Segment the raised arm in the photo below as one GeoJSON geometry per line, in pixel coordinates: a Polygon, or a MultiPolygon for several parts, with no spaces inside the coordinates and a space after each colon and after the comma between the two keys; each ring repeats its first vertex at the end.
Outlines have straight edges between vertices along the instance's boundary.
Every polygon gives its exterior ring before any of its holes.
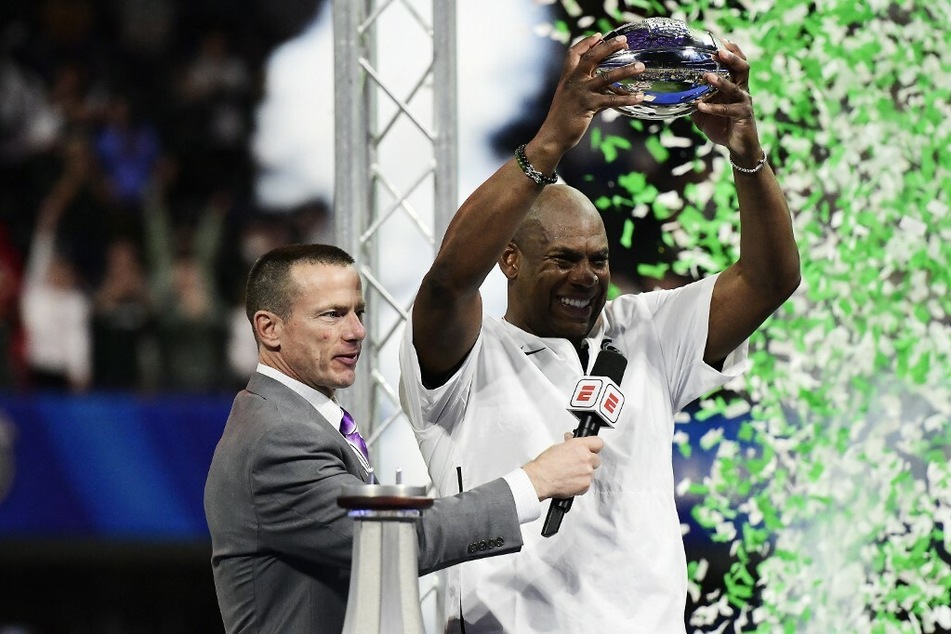
{"type": "MultiPolygon", "coordinates": [[[[452,219],[432,267],[423,279],[413,310],[413,340],[425,382],[430,386],[442,384],[461,362],[474,344],[481,327],[482,311],[480,287],[544,186],[527,177],[513,157],[470,195],[452,219]]],[[[641,73],[644,67],[639,64],[621,68],[602,76],[595,73],[598,63],[608,55],[627,46],[624,36],[604,43],[599,35],[592,35],[569,48],[548,114],[536,135],[526,144],[525,155],[535,169],[546,176],[553,173],[563,155],[580,141],[595,114],[607,108],[640,103],[642,95],[618,95],[606,91],[610,83],[641,73]]]]}
{"type": "Polygon", "coordinates": [[[704,358],[707,363],[716,364],[747,338],[794,292],[800,281],[800,262],[786,199],[768,163],[759,141],[748,84],[750,66],[737,44],[727,42],[728,51],[720,51],[721,61],[731,69],[731,82],[710,74],[707,79],[719,89],[714,99],[699,105],[699,111],[693,115],[694,122],[713,142],[727,147],[734,167],[734,177],[739,206],[741,230],[739,259],[720,275],[714,287],[710,311],[708,335],[704,358]]]}

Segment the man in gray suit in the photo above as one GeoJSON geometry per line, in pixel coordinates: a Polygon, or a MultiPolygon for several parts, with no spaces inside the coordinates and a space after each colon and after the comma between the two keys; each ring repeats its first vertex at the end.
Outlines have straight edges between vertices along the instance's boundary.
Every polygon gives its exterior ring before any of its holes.
{"type": "MultiPolygon", "coordinates": [[[[365,305],[360,277],[349,254],[330,245],[289,245],[264,254],[252,267],[247,284],[246,309],[259,348],[259,364],[246,389],[238,393],[211,465],[205,489],[205,511],[212,539],[212,565],[220,610],[227,632],[336,633],[342,629],[350,578],[353,521],[335,502],[343,487],[369,481],[369,461],[358,433],[345,438],[340,419],[350,417],[334,400],[335,390],[352,386],[365,332],[362,320],[365,305]]],[[[518,551],[523,543],[519,526],[540,516],[542,499],[580,495],[589,488],[603,442],[596,437],[572,439],[552,446],[519,470],[469,491],[437,500],[417,524],[420,575],[468,560],[518,551]]]]}

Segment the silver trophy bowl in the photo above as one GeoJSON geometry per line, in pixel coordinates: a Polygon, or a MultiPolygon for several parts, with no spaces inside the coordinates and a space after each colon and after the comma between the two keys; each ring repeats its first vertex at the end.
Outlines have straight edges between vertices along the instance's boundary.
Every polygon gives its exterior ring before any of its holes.
{"type": "Polygon", "coordinates": [[[605,41],[620,35],[626,36],[628,48],[610,55],[599,64],[597,72],[604,73],[639,61],[645,65],[645,71],[636,77],[612,84],[612,90],[625,93],[643,92],[646,100],[640,104],[616,108],[622,113],[635,118],[653,120],[670,120],[691,114],[700,100],[714,93],[716,89],[704,81],[704,74],[712,72],[729,79],[729,70],[721,65],[717,53],[724,46],[712,33],[690,27],[683,21],[667,18],[649,18],[642,21],[623,25],[604,36],[605,41]]]}

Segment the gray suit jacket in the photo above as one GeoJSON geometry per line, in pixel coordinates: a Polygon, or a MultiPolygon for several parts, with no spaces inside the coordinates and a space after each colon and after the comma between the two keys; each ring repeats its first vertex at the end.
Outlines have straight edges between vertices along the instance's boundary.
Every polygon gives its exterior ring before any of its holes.
{"type": "MultiPolygon", "coordinates": [[[[342,628],[348,595],[352,549],[353,521],[335,501],[343,487],[365,482],[367,475],[345,439],[303,397],[279,382],[256,372],[236,398],[211,464],[205,488],[204,508],[212,540],[212,565],[219,605],[227,633],[339,633],[342,628]]],[[[514,501],[508,485],[500,479],[456,496],[437,499],[417,523],[420,575],[467,560],[518,551],[522,542],[514,501]]]]}

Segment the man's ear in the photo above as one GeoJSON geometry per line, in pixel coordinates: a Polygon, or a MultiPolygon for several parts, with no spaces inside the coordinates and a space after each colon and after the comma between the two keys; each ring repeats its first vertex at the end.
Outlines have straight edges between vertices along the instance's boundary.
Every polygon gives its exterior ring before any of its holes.
{"type": "Polygon", "coordinates": [[[259,341],[268,349],[278,349],[280,346],[281,337],[283,330],[283,320],[274,313],[264,310],[258,310],[253,317],[253,327],[259,341]]]}
{"type": "Polygon", "coordinates": [[[519,269],[521,255],[517,245],[513,242],[509,242],[504,249],[499,259],[498,263],[500,269],[507,279],[512,280],[517,277],[519,269]]]}

